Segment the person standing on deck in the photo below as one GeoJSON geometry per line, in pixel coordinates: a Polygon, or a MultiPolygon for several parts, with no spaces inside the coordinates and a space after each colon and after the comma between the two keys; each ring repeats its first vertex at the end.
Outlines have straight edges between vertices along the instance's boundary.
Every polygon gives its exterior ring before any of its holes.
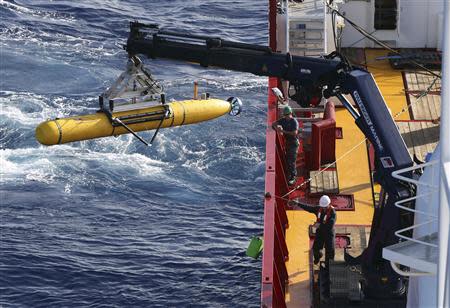
{"type": "Polygon", "coordinates": [[[297,151],[298,153],[299,142],[297,138],[299,126],[298,121],[293,117],[292,110],[291,106],[285,106],[283,110],[283,117],[280,119],[272,123],[272,128],[277,131],[281,133],[285,136],[286,150],[286,157],[288,181],[289,186],[295,184],[295,178],[297,174],[296,167],[297,151]]]}
{"type": "Polygon", "coordinates": [[[334,226],[336,221],[336,212],[334,208],[331,204],[331,199],[326,195],[324,195],[320,198],[318,206],[313,206],[301,203],[302,202],[295,201],[296,204],[306,211],[315,214],[317,218],[315,238],[313,246],[314,264],[318,264],[323,254],[321,251],[325,245],[325,261],[328,267],[329,260],[334,260],[335,252],[335,230],[334,226]]]}

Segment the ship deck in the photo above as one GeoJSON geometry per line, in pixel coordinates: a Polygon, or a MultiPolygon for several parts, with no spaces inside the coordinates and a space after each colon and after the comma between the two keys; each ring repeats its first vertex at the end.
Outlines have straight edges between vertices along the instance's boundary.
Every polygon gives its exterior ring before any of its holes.
{"type": "MultiPolygon", "coordinates": [[[[415,94],[426,89],[431,83],[429,76],[422,75],[422,80],[416,72],[406,72],[392,69],[387,60],[381,60],[377,58],[388,55],[386,50],[372,49],[358,49],[351,52],[355,63],[365,64],[367,68],[373,75],[388,105],[403,137],[410,153],[420,160],[425,160],[426,154],[433,151],[438,141],[439,127],[435,117],[439,108],[440,102],[436,97],[423,99],[417,102],[415,94]]],[[[353,195],[354,210],[337,211],[337,232],[346,226],[358,226],[365,227],[371,224],[375,200],[380,187],[373,187],[371,179],[371,168],[372,164],[369,147],[365,137],[355,125],[354,120],[346,110],[336,106],[336,125],[342,128],[342,139],[336,139],[336,155],[335,176],[337,180],[339,194],[353,195]]],[[[290,209],[287,213],[289,227],[286,232],[286,240],[289,253],[289,258],[286,264],[289,279],[285,298],[287,307],[308,307],[312,305],[312,284],[314,269],[310,252],[311,241],[310,236],[310,227],[315,221],[314,215],[298,209],[290,209]]],[[[368,233],[363,244],[368,243],[368,233]]],[[[359,243],[361,239],[353,239],[359,243]]]]}

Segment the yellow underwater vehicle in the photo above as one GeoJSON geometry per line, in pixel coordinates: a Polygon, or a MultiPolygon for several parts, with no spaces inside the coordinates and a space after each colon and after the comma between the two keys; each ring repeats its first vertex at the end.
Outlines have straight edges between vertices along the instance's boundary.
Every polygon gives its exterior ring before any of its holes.
{"type": "Polygon", "coordinates": [[[40,124],[36,129],[36,138],[42,145],[53,145],[130,133],[147,145],[151,145],[155,138],[160,128],[165,128],[197,123],[214,119],[228,113],[232,115],[237,115],[241,112],[242,104],[238,98],[229,97],[228,101],[210,98],[208,93],[202,94],[199,98],[197,85],[194,86],[194,99],[166,103],[163,89],[145,68],[139,58],[133,56],[128,63],[126,71],[121,74],[114,84],[99,97],[100,108],[98,113],[73,117],[49,120],[40,124]],[[150,142],[144,141],[136,132],[156,129],[150,142]]]}

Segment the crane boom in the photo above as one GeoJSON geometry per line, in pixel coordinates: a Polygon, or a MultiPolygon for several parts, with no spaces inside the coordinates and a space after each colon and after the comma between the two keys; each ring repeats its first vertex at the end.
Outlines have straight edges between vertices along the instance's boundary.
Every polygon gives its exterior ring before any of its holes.
{"type": "Polygon", "coordinates": [[[251,73],[255,75],[277,77],[292,81],[297,84],[310,83],[316,87],[327,85],[331,85],[337,81],[337,73],[343,62],[333,59],[323,59],[295,56],[288,54],[274,53],[268,47],[222,40],[223,39],[195,35],[191,35],[161,30],[155,25],[147,25],[132,21],[130,25],[130,34],[125,48],[130,55],[142,54],[152,58],[164,58],[195,63],[205,67],[211,66],[236,71],[251,73]]]}

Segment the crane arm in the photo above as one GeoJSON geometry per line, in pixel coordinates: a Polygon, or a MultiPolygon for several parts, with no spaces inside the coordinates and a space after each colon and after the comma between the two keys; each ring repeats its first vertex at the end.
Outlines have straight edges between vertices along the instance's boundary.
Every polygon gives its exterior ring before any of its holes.
{"type": "MultiPolygon", "coordinates": [[[[131,21],[129,38],[125,47],[130,56],[142,54],[152,58],[163,58],[194,63],[207,67],[211,66],[235,71],[251,73],[255,75],[275,77],[290,81],[291,86],[295,87],[295,93],[303,93],[305,88],[315,91],[321,95],[321,88],[326,87],[331,89],[336,86],[339,78],[339,72],[342,71],[343,62],[338,59],[325,59],[295,56],[272,52],[268,47],[229,41],[218,38],[192,35],[160,30],[157,25],[148,25],[131,21]]],[[[300,94],[292,97],[302,105],[307,104],[300,94]]]]}

